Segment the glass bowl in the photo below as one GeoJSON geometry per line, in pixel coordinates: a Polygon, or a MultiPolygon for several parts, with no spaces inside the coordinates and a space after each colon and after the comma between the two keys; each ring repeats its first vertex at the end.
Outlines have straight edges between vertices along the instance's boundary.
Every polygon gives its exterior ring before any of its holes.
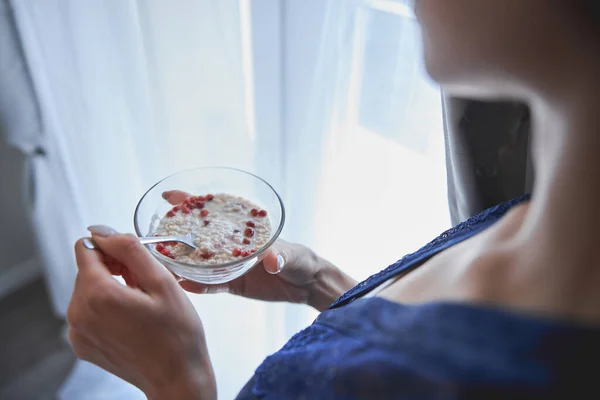
{"type": "Polygon", "coordinates": [[[161,197],[163,192],[173,190],[180,190],[194,195],[224,193],[243,197],[255,203],[268,212],[272,228],[271,237],[264,246],[248,257],[226,263],[210,265],[199,265],[180,262],[164,256],[156,251],[154,244],[146,246],[155,258],[177,276],[193,281],[208,284],[216,284],[228,282],[244,274],[263,259],[267,250],[278,238],[283,228],[285,220],[285,212],[283,202],[278,194],[271,185],[262,179],[252,174],[238,169],[223,167],[206,167],[187,170],[176,173],[160,181],[150,188],[141,198],[136,208],[134,216],[134,225],[136,233],[139,237],[153,235],[161,219],[173,206],[161,197]]]}

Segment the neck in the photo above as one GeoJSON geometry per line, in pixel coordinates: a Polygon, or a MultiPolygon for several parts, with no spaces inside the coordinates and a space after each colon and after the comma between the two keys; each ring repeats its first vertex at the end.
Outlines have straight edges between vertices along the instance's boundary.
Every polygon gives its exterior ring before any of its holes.
{"type": "Polygon", "coordinates": [[[523,225],[524,238],[532,243],[543,257],[542,262],[568,260],[569,265],[580,264],[600,264],[600,254],[597,250],[600,245],[600,142],[600,76],[598,63],[589,62],[567,72],[561,78],[548,85],[541,92],[545,95],[534,98],[531,102],[535,132],[533,141],[536,182],[533,193],[534,197],[523,225]]]}

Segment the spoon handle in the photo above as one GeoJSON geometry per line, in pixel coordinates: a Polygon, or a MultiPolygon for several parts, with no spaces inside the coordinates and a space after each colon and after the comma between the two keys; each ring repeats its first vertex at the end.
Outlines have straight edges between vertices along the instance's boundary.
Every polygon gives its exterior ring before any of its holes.
{"type": "Polygon", "coordinates": [[[181,242],[183,238],[176,236],[160,236],[156,237],[140,237],[139,239],[140,243],[144,245],[149,244],[157,243],[174,241],[177,242],[181,242]]]}
{"type": "MultiPolygon", "coordinates": [[[[140,237],[139,239],[140,243],[144,245],[149,244],[165,242],[172,241],[180,242],[182,241],[181,237],[175,236],[163,236],[159,237],[140,237]]],[[[99,248],[95,242],[90,238],[86,238],[83,240],[83,244],[87,249],[94,250],[99,250],[99,248]]]]}

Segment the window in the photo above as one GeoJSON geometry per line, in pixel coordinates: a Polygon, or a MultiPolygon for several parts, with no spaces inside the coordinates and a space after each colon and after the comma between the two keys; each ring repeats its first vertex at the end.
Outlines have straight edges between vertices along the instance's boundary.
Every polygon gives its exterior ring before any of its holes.
{"type": "MultiPolygon", "coordinates": [[[[316,247],[355,278],[363,279],[392,263],[404,255],[417,249],[450,225],[447,205],[441,101],[439,89],[427,77],[422,66],[419,28],[414,18],[404,2],[377,0],[358,6],[352,24],[351,63],[347,86],[347,101],[339,109],[337,118],[328,134],[318,211],[315,227],[316,247]]],[[[341,89],[337,95],[345,96],[341,89]]]]}

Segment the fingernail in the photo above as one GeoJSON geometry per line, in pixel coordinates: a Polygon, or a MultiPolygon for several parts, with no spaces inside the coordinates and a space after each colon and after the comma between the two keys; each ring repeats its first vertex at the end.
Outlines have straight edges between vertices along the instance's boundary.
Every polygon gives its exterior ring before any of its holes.
{"type": "MultiPolygon", "coordinates": [[[[280,273],[283,268],[285,264],[285,258],[283,254],[277,251],[275,251],[276,255],[276,270],[270,269],[265,266],[265,270],[270,274],[274,275],[280,273]]],[[[271,265],[270,261],[269,264],[271,265]]]]}
{"type": "Polygon", "coordinates": [[[85,248],[92,250],[98,249],[98,248],[91,238],[84,238],[82,242],[85,248]]]}
{"type": "Polygon", "coordinates": [[[283,268],[285,264],[285,260],[283,256],[280,254],[278,254],[277,257],[277,272],[280,272],[283,268]]]}
{"type": "Polygon", "coordinates": [[[162,198],[166,200],[167,200],[168,196],[168,192],[166,191],[162,193],[162,198]]]}
{"type": "Polygon", "coordinates": [[[101,237],[107,237],[113,235],[117,233],[117,231],[112,228],[105,225],[94,225],[87,228],[91,233],[101,237]]]}

